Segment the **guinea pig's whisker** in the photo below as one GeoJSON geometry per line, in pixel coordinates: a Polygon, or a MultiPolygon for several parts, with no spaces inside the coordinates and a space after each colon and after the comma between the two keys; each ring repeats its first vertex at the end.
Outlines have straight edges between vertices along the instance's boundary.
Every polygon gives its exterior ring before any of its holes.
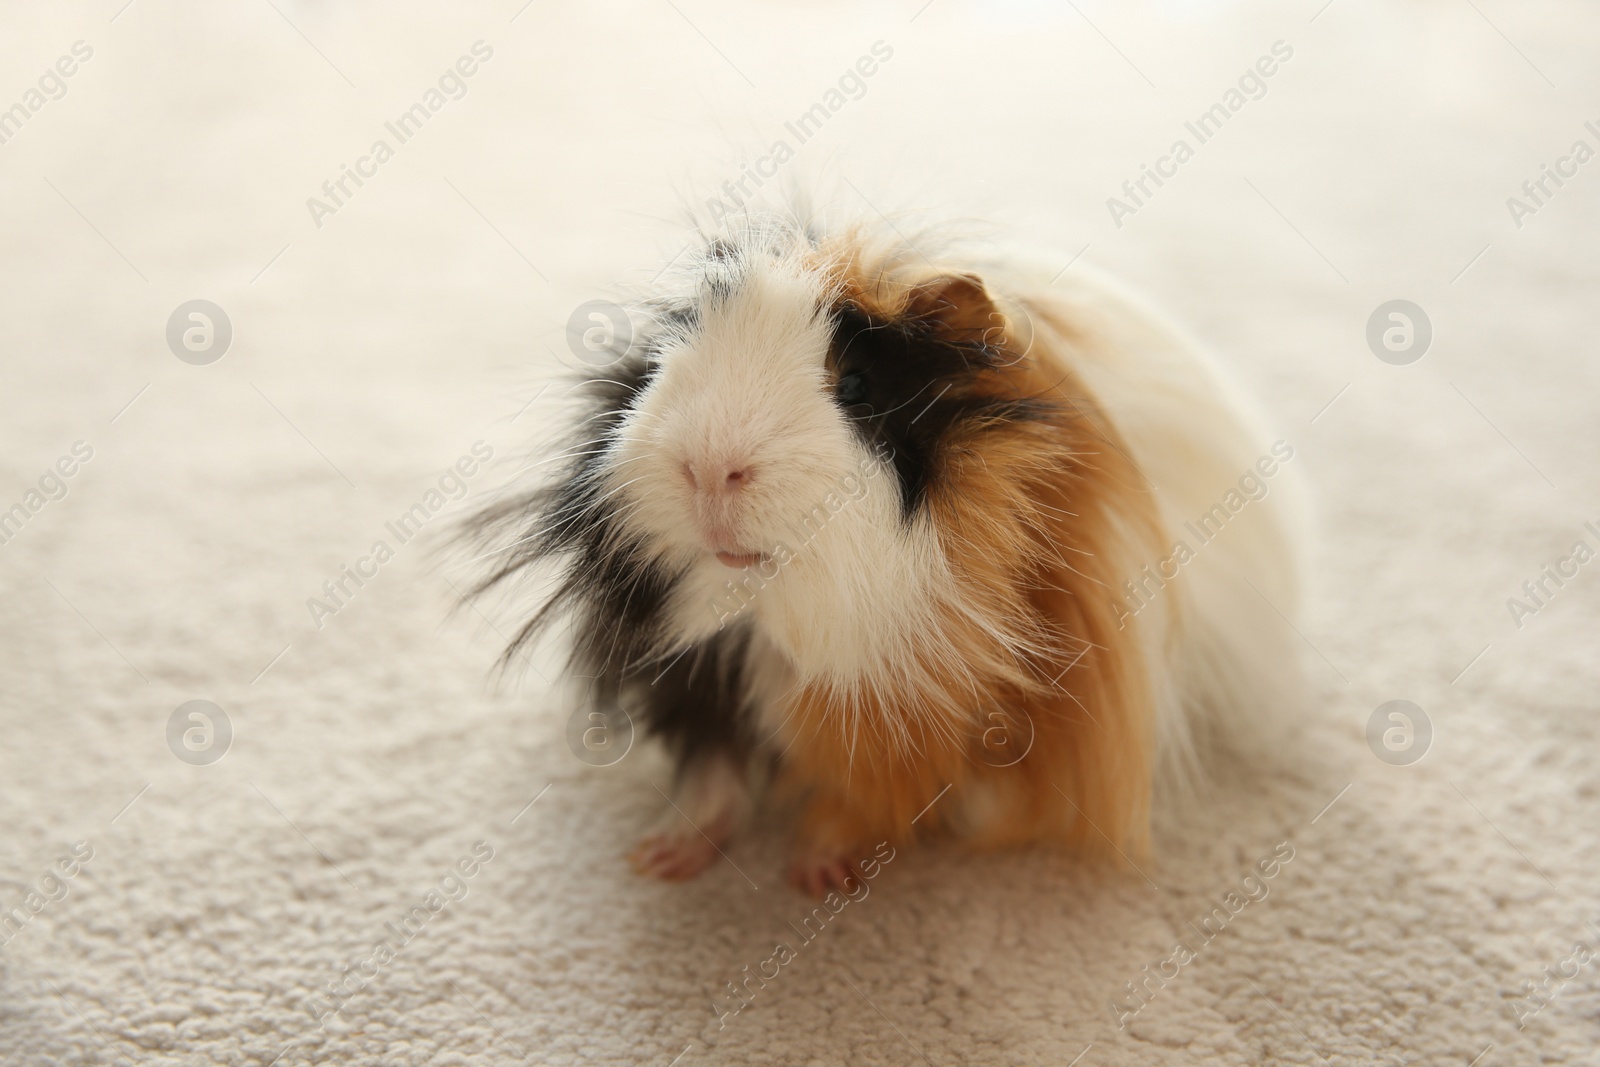
{"type": "Polygon", "coordinates": [[[475,562],[511,553],[519,546],[534,540],[541,535],[535,534],[515,541],[506,546],[469,558],[466,562],[475,562]]]}
{"type": "Polygon", "coordinates": [[[642,453],[642,454],[615,461],[609,465],[611,469],[618,469],[630,463],[638,462],[644,460],[654,458],[654,455],[650,453],[642,453]]]}
{"type": "Polygon", "coordinates": [[[876,412],[870,415],[859,417],[856,421],[863,421],[867,419],[874,418],[885,417],[908,406],[924,391],[934,383],[931,378],[927,383],[903,403],[886,411],[879,413],[876,412]]]}
{"type": "Polygon", "coordinates": [[[517,473],[539,468],[563,460],[584,456],[604,454],[612,449],[608,446],[603,446],[598,448],[569,451],[555,454],[528,466],[520,469],[517,473]]]}
{"type": "Polygon", "coordinates": [[[602,522],[609,516],[602,511],[601,506],[607,503],[620,492],[649,475],[642,475],[621,485],[608,488],[603,494],[594,499],[577,502],[552,514],[550,518],[562,520],[556,525],[566,525],[575,519],[587,516],[593,517],[602,522]],[[571,518],[566,517],[570,513],[571,518]]]}
{"type": "MultiPolygon", "coordinates": [[[[549,515],[550,523],[504,546],[471,558],[469,561],[489,558],[514,552],[518,547],[537,542],[551,534],[585,518],[593,519],[589,529],[603,528],[612,516],[599,514],[591,502],[583,502],[557,510],[549,515]]],[[[616,513],[617,517],[626,517],[639,506],[639,501],[629,503],[628,511],[616,513]]],[[[536,551],[530,554],[536,556],[542,554],[536,551]]]]}
{"type": "Polygon", "coordinates": [[[630,486],[649,477],[648,473],[631,479],[624,483],[610,488],[599,498],[595,501],[595,505],[603,504],[608,502],[630,486]]]}
{"type": "MultiPolygon", "coordinates": [[[[609,453],[613,450],[609,447],[579,452],[571,452],[556,456],[550,457],[535,464],[521,468],[509,477],[515,477],[559,460],[576,458],[582,456],[601,455],[609,453]]],[[[608,465],[610,469],[615,469],[630,463],[650,458],[649,454],[642,455],[614,461],[608,465]]]]}
{"type": "Polygon", "coordinates": [[[574,430],[578,430],[597,420],[616,420],[619,413],[608,410],[591,413],[578,420],[573,427],[574,430]]]}

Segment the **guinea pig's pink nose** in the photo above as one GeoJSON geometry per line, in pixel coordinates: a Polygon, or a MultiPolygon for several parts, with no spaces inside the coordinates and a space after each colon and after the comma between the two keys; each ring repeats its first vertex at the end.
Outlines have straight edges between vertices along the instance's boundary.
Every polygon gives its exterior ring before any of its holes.
{"type": "Polygon", "coordinates": [[[746,487],[752,479],[753,467],[747,463],[701,464],[698,470],[694,464],[684,462],[682,469],[685,478],[691,490],[697,492],[707,492],[713,494],[724,493],[733,494],[746,487]]]}

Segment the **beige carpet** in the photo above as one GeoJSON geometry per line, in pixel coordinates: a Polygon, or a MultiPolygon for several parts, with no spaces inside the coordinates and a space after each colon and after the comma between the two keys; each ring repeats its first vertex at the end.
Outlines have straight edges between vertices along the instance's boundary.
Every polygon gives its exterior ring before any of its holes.
{"type": "Polygon", "coordinates": [[[1600,163],[1570,157],[1575,140],[1600,149],[1600,18],[1591,5],[1498,0],[992,3],[475,2],[404,12],[374,3],[100,1],[7,8],[0,44],[0,153],[0,510],[17,505],[0,556],[0,920],[0,1060],[7,1064],[1079,1064],[1587,1064],[1600,1043],[1600,936],[1596,630],[1600,565],[1577,562],[1574,543],[1600,548],[1595,285],[1600,163]],[[659,807],[666,765],[643,746],[604,769],[574,759],[550,649],[498,690],[487,674],[512,619],[491,601],[451,618],[452,580],[425,547],[461,494],[498,485],[547,426],[568,312],[671,258],[680,197],[699,204],[783,139],[795,154],[781,175],[821,174],[857,203],[991,220],[1024,240],[1113,269],[1154,296],[1240,368],[1313,486],[1320,513],[1315,594],[1301,629],[1319,713],[1267,768],[1232,777],[1168,833],[1146,879],[1087,869],[1066,855],[903,851],[810,941],[798,935],[811,905],[781,884],[782,842],[757,836],[687,887],[637,880],[622,855],[659,807]],[[1391,366],[1367,348],[1367,318],[1393,298],[1421,305],[1434,335],[1421,361],[1391,366]],[[1400,698],[1426,710],[1432,745],[1410,766],[1380,761],[1365,734],[1374,708],[1400,698]],[[200,298],[226,311],[232,344],[209,366],[176,359],[165,334],[174,309],[200,298]],[[1145,163],[1169,172],[1115,220],[1106,203],[1145,163]],[[795,957],[738,1001],[727,985],[758,972],[783,940],[795,957]],[[418,503],[429,523],[406,544],[386,527],[418,503]],[[1203,143],[1184,127],[1220,102],[1227,114],[1203,143]],[[1549,564],[1568,572],[1531,602],[1521,589],[1549,564]],[[386,128],[420,102],[427,121],[402,141],[386,128]],[[333,201],[322,189],[345,165],[368,173],[333,201]],[[1228,96],[1280,40],[1288,56],[1228,96]],[[805,143],[785,125],[822,103],[805,143]],[[345,565],[371,575],[331,601],[345,565]],[[879,40],[892,55],[848,78],[879,40]],[[1193,157],[1160,163],[1182,137],[1193,157]]]}

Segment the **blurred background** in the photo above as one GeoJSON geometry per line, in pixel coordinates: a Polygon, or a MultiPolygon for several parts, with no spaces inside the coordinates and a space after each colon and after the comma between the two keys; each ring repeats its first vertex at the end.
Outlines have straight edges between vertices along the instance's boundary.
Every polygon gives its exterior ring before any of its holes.
{"type": "Polygon", "coordinates": [[[1588,1063],[1600,1038],[1600,995],[1574,944],[1600,945],[1594,634],[1600,550],[1594,337],[1600,183],[1600,15],[1591,4],[1490,0],[710,2],[106,2],[6,6],[0,48],[0,909],[0,1059],[8,1064],[785,1064],[1588,1063]],[[1320,713],[1270,774],[1229,784],[1167,835],[1147,879],[1118,877],[1055,854],[906,853],[775,981],[737,1001],[730,990],[812,906],[781,884],[781,842],[756,836],[688,887],[641,882],[621,857],[659,808],[667,767],[642,744],[606,767],[575,759],[552,647],[496,685],[489,675],[517,607],[489,601],[450,613],[465,577],[431,550],[452,515],[514,475],[551,425],[573,309],[645,282],[685,246],[684,206],[706,213],[738,180],[816,185],[840,211],[982,221],[1007,242],[1118,272],[1207,341],[1253,390],[1312,487],[1319,514],[1314,591],[1300,630],[1320,713]],[[1296,858],[1178,977],[1137,987],[1196,922],[1285,840],[1296,858]],[[1391,700],[1403,700],[1416,742],[1383,742],[1391,700]]]}

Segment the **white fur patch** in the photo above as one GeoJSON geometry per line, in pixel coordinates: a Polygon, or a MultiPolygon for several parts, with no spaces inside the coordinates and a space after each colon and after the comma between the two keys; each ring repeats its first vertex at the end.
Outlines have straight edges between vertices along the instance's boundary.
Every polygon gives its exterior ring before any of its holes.
{"type": "Polygon", "coordinates": [[[889,463],[864,445],[835,401],[825,363],[831,336],[824,283],[789,256],[751,253],[731,295],[702,301],[696,327],[666,345],[659,370],[619,429],[607,477],[633,528],[646,533],[659,556],[688,570],[677,589],[668,628],[677,645],[701,639],[730,624],[752,622],[805,680],[823,679],[850,686],[866,675],[892,675],[910,659],[914,643],[935,628],[934,604],[952,588],[934,533],[924,515],[908,526],[902,521],[900,488],[889,463]],[[699,491],[682,472],[686,463],[705,481],[728,469],[748,470],[747,485],[732,495],[699,491]],[[717,549],[764,554],[765,559],[739,571],[716,560],[717,549]]]}

